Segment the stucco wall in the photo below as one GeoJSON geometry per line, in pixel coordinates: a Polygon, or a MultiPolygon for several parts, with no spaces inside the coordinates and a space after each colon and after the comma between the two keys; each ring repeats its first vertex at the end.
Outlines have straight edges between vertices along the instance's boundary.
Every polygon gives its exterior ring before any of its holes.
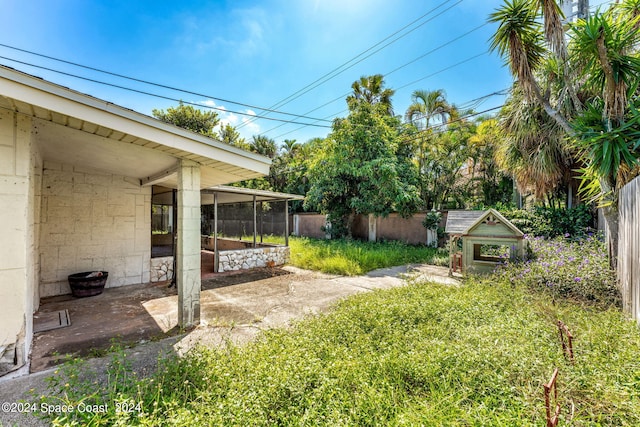
{"type": "Polygon", "coordinates": [[[297,236],[323,239],[327,237],[327,233],[321,229],[326,225],[326,215],[311,213],[301,213],[293,215],[293,234],[297,236]]]}
{"type": "Polygon", "coordinates": [[[125,177],[100,173],[77,166],[45,162],[43,174],[40,252],[41,250],[41,276],[40,295],[44,297],[70,293],[67,276],[74,273],[97,270],[104,270],[110,272],[106,288],[148,282],[150,278],[150,219],[151,187],[141,187],[137,180],[125,177]]]}
{"type": "MultiPolygon", "coordinates": [[[[393,213],[385,218],[379,217],[373,218],[376,222],[376,230],[377,240],[396,240],[411,244],[427,244],[427,231],[422,224],[426,214],[422,213],[418,213],[409,218],[403,218],[397,214],[393,213]]],[[[324,224],[325,215],[315,214],[296,214],[294,217],[294,235],[318,238],[325,238],[325,234],[321,231],[320,227],[324,224]]],[[[352,231],[353,237],[365,240],[369,240],[369,217],[366,215],[356,215],[353,222],[352,231]]]]}
{"type": "Polygon", "coordinates": [[[30,118],[0,109],[0,232],[2,241],[0,251],[0,376],[26,365],[32,338],[32,315],[37,306],[38,299],[36,289],[38,278],[37,234],[39,217],[36,202],[39,191],[41,168],[40,156],[32,138],[30,118]]]}
{"type": "Polygon", "coordinates": [[[410,244],[427,244],[427,229],[421,224],[427,214],[421,213],[415,214],[409,218],[402,218],[399,214],[393,213],[385,218],[377,218],[377,233],[378,239],[383,238],[387,240],[395,240],[410,244]]]}

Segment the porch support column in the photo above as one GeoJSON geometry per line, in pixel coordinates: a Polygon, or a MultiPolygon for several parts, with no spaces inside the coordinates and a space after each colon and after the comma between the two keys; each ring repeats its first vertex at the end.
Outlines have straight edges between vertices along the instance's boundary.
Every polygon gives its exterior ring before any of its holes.
{"type": "Polygon", "coordinates": [[[257,196],[253,195],[253,248],[257,248],[257,204],[256,197],[257,196]]]}
{"type": "Polygon", "coordinates": [[[259,205],[259,210],[260,214],[259,217],[260,237],[260,244],[264,243],[263,242],[263,227],[264,219],[263,202],[261,201],[259,205]]]}
{"type": "Polygon", "coordinates": [[[284,207],[285,221],[285,246],[289,246],[289,220],[288,205],[288,201],[289,200],[285,199],[284,207]]]}
{"type": "Polygon", "coordinates": [[[219,272],[219,262],[218,243],[217,241],[218,239],[218,194],[217,191],[214,195],[214,267],[213,269],[214,273],[219,272]]]}
{"type": "Polygon", "coordinates": [[[178,171],[178,217],[177,240],[177,273],[178,305],[178,324],[182,327],[198,326],[200,322],[200,291],[201,285],[200,244],[201,222],[200,199],[200,166],[195,162],[181,159],[178,171]]]}

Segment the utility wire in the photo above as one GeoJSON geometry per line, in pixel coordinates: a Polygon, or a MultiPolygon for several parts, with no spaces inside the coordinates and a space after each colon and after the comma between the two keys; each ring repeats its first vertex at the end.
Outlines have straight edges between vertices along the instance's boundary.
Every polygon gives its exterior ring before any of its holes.
{"type": "MultiPolygon", "coordinates": [[[[412,29],[392,40],[363,58],[359,58],[410,26],[419,21],[452,0],[446,0],[420,17],[388,36],[384,39],[357,55],[353,58],[332,70],[296,92],[273,105],[269,108],[278,108],[288,103],[332,79],[383,49],[394,43],[427,23],[451,9],[464,0],[459,0],[454,4],[443,11],[412,29]],[[352,61],[353,63],[347,67],[352,61]],[[341,70],[344,66],[345,68],[341,70]]],[[[238,129],[249,123],[245,122],[238,127],[238,129]]]]}
{"type": "MultiPolygon", "coordinates": [[[[226,108],[215,107],[181,100],[132,88],[122,86],[72,74],[62,71],[42,66],[37,65],[11,58],[0,56],[0,59],[2,59],[45,70],[94,83],[100,84],[149,96],[195,106],[241,115],[252,117],[256,117],[253,115],[248,113],[225,109],[226,108]]],[[[264,119],[286,123],[318,127],[329,128],[332,126],[326,125],[322,125],[314,123],[305,123],[289,120],[280,119],[269,117],[263,117],[264,119]]],[[[323,119],[316,119],[316,121],[320,120],[329,121],[323,119]]]]}
{"type": "MultiPolygon", "coordinates": [[[[417,57],[410,61],[384,74],[385,78],[392,74],[421,59],[463,38],[485,26],[489,23],[484,23],[442,44],[417,57]]],[[[309,114],[321,108],[339,100],[343,99],[352,92],[348,92],[345,94],[337,97],[325,103],[320,106],[306,112],[304,114],[309,114]]],[[[265,134],[285,125],[281,124],[261,133],[265,134]]],[[[325,116],[325,120],[328,117],[333,117],[331,116],[325,116]]],[[[432,75],[425,77],[426,78],[432,75]]]]}
{"type": "Polygon", "coordinates": [[[157,87],[201,97],[218,101],[237,105],[257,110],[266,111],[273,113],[291,116],[295,117],[319,121],[324,121],[324,119],[320,119],[266,108],[216,97],[170,86],[120,74],[73,62],[12,46],[0,43],[0,47],[2,47],[59,62],[108,75],[157,87]]]}
{"type": "MultiPolygon", "coordinates": [[[[402,86],[395,90],[402,89],[413,84],[454,68],[488,53],[486,50],[485,52],[472,56],[456,63],[427,75],[402,86]]],[[[302,126],[293,130],[279,135],[272,139],[277,139],[304,128],[306,126],[302,126]]],[[[350,92],[342,96],[334,99],[326,103],[321,106],[316,108],[318,109],[327,105],[334,102],[339,99],[344,99],[344,97],[350,94],[350,92]]],[[[330,117],[334,117],[348,110],[343,110],[339,112],[329,116],[325,116],[325,119],[330,117]]],[[[284,125],[280,125],[261,133],[264,134],[274,130],[284,125]]]]}
{"type": "MultiPolygon", "coordinates": [[[[492,93],[475,98],[471,100],[467,101],[460,105],[472,104],[481,101],[486,100],[488,97],[505,95],[509,90],[508,88],[497,91],[492,92],[492,93]]],[[[447,123],[454,123],[461,120],[465,118],[471,117],[489,112],[502,107],[504,105],[499,105],[501,106],[496,107],[476,113],[470,113],[447,123]]],[[[300,127],[282,134],[275,137],[272,139],[277,139],[299,130],[306,126],[302,126],[300,127]]],[[[427,129],[435,128],[437,126],[442,126],[442,124],[434,124],[427,129]]],[[[345,111],[343,110],[342,112],[336,113],[333,116],[340,114],[345,111]]],[[[423,118],[427,116],[423,116],[423,118]]]]}
{"type": "Polygon", "coordinates": [[[412,135],[408,135],[405,141],[411,140],[416,138],[421,134],[426,133],[432,131],[431,134],[436,133],[438,134],[446,132],[447,130],[446,126],[450,126],[448,125],[459,122],[464,121],[469,118],[481,115],[493,111],[500,109],[505,105],[503,104],[498,106],[483,110],[483,111],[471,113],[446,122],[432,125],[424,129],[418,130],[412,135]]]}

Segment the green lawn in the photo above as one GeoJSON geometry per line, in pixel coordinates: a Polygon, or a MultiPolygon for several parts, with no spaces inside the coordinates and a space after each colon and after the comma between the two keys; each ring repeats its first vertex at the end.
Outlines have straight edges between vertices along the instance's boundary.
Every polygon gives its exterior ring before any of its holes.
{"type": "MultiPolygon", "coordinates": [[[[423,246],[409,245],[394,241],[373,243],[356,240],[325,240],[291,236],[289,240],[291,257],[290,264],[300,268],[334,274],[353,276],[361,275],[376,269],[415,263],[424,263],[443,266],[448,266],[448,250],[423,246]]],[[[263,235],[263,243],[284,244],[284,236],[263,235]]],[[[252,241],[253,236],[243,236],[242,240],[252,241]]]]}
{"type": "MultiPolygon", "coordinates": [[[[606,296],[614,283],[612,275],[601,276],[607,261],[595,251],[588,264],[599,263],[590,270],[580,267],[581,281],[576,281],[574,271],[585,259],[557,259],[556,241],[545,256],[524,266],[506,267],[499,275],[468,279],[461,287],[426,283],[411,283],[405,287],[356,295],[342,302],[331,312],[302,321],[290,329],[268,331],[253,343],[221,349],[197,349],[182,359],[167,359],[153,378],[139,379],[132,376],[121,353],[115,353],[109,383],[99,392],[92,383],[84,384],[72,377],[83,369],[73,364],[57,379],[61,391],[47,399],[60,403],[128,401],[140,403],[141,412],[94,414],[67,413],[57,420],[60,424],[129,425],[347,426],[360,425],[541,426],[546,423],[542,385],[548,381],[555,367],[559,367],[558,400],[562,407],[560,425],[593,426],[640,426],[640,333],[636,324],[626,319],[614,302],[579,291],[590,281],[589,270],[600,276],[599,292],[606,296]],[[568,325],[574,336],[575,363],[571,363],[564,358],[556,325],[558,318],[568,325]],[[537,287],[537,266],[553,260],[556,273],[566,269],[567,274],[548,275],[541,287],[537,287]],[[562,281],[571,280],[558,291],[558,281],[562,281]]],[[[561,246],[574,258],[597,244],[561,246]]]]}
{"type": "MultiPolygon", "coordinates": [[[[346,425],[484,425],[507,426],[544,424],[543,382],[547,382],[555,366],[561,369],[558,382],[559,400],[563,408],[561,425],[566,425],[573,410],[573,425],[640,425],[640,335],[635,324],[624,320],[618,309],[595,310],[564,303],[553,304],[546,295],[529,293],[522,288],[485,281],[455,287],[426,283],[386,291],[359,295],[340,304],[333,312],[301,322],[292,331],[278,330],[266,333],[257,343],[226,349],[199,349],[181,360],[168,360],[154,378],[128,381],[122,362],[116,363],[112,373],[115,383],[108,399],[127,399],[142,403],[143,414],[97,414],[95,423],[130,425],[346,425]],[[557,336],[556,319],[563,319],[575,336],[575,364],[565,361],[557,336]]],[[[90,383],[70,397],[70,402],[85,398],[94,390],[90,383]]],[[[68,422],[79,413],[61,421],[68,422]]]]}
{"type": "Polygon", "coordinates": [[[416,246],[408,245],[397,242],[387,242],[373,243],[354,240],[323,240],[304,238],[291,238],[290,242],[291,252],[291,264],[301,268],[320,271],[327,273],[353,276],[362,274],[376,269],[413,263],[424,263],[436,265],[448,265],[448,254],[446,250],[422,246],[416,246]]]}

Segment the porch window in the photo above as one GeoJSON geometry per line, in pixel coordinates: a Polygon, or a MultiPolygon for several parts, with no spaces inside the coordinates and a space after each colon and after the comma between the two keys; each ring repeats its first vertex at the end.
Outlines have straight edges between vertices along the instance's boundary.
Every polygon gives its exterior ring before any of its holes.
{"type": "Polygon", "coordinates": [[[175,190],[158,186],[152,186],[152,193],[151,218],[151,258],[171,256],[174,254],[175,234],[175,223],[176,217],[175,210],[176,206],[175,199],[175,190]]]}

